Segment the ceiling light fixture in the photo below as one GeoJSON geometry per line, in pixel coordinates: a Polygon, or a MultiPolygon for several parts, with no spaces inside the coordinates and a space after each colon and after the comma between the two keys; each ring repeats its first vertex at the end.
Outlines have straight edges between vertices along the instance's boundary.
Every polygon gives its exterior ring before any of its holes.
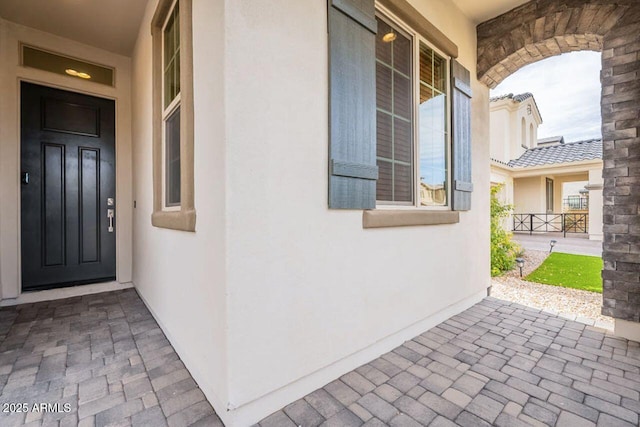
{"type": "Polygon", "coordinates": [[[72,76],[77,77],[84,79],[90,79],[91,77],[92,76],[87,73],[83,72],[78,72],[77,70],[68,68],[70,69],[65,69],[65,73],[72,76]]]}
{"type": "Polygon", "coordinates": [[[397,34],[395,32],[391,31],[383,35],[382,40],[383,42],[388,43],[393,41],[397,38],[397,34]]]}

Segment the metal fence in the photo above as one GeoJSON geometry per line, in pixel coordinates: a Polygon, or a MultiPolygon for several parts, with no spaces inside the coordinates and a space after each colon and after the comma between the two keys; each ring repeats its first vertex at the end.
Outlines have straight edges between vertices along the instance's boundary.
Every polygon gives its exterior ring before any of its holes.
{"type": "Polygon", "coordinates": [[[589,199],[585,197],[581,197],[575,196],[577,197],[571,197],[563,199],[563,211],[580,210],[588,210],[589,206],[589,199]]]}
{"type": "Polygon", "coordinates": [[[549,213],[545,214],[513,214],[513,232],[529,232],[530,235],[536,232],[563,232],[565,237],[567,233],[588,233],[588,214],[584,213],[564,213],[560,214],[554,213],[549,213]]]}

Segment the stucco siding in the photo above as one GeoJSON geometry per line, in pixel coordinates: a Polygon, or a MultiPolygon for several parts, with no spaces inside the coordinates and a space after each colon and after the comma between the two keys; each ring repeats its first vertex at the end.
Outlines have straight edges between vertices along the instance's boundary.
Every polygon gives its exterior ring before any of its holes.
{"type": "Polygon", "coordinates": [[[152,177],[151,39],[150,24],[157,2],[152,0],[148,5],[139,33],[133,57],[133,94],[134,190],[136,205],[134,212],[134,285],[156,318],[187,367],[217,411],[224,413],[227,401],[225,268],[224,131],[224,94],[222,77],[224,24],[224,8],[220,2],[193,2],[194,54],[195,201],[197,220],[195,233],[157,228],[151,225],[151,215],[153,210],[152,177]]]}
{"type": "MultiPolygon", "coordinates": [[[[225,60],[227,97],[226,112],[227,209],[229,324],[229,396],[231,405],[251,417],[254,411],[274,410],[316,388],[365,361],[358,359],[371,345],[404,330],[469,297],[483,293],[489,284],[489,188],[488,89],[473,79],[473,171],[474,191],[471,211],[461,213],[460,223],[452,225],[363,230],[361,211],[335,211],[327,208],[328,133],[327,122],[328,99],[326,0],[303,2],[283,0],[258,3],[227,2],[225,60]]],[[[447,1],[417,2],[411,3],[460,47],[460,61],[475,76],[475,32],[473,24],[447,1]]],[[[385,344],[384,352],[401,342],[400,335],[385,344]]]]}

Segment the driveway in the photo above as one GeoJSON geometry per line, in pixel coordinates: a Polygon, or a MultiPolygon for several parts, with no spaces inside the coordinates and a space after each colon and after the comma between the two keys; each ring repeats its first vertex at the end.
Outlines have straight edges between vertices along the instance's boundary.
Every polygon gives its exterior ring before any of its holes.
{"type": "Polygon", "coordinates": [[[528,233],[513,233],[514,239],[526,249],[540,251],[549,251],[550,247],[550,240],[556,240],[556,244],[553,251],[558,252],[582,255],[602,256],[602,242],[591,240],[585,235],[563,237],[562,233],[546,233],[529,235],[528,233]]]}

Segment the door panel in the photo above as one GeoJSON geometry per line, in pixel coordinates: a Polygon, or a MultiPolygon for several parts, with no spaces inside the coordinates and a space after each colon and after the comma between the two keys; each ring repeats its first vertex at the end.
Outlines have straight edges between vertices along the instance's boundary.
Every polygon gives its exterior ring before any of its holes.
{"type": "Polygon", "coordinates": [[[21,153],[22,187],[21,191],[22,281],[24,291],[113,280],[116,272],[115,230],[110,231],[107,209],[115,209],[115,205],[108,206],[108,199],[115,199],[115,105],[113,101],[22,82],[21,87],[21,153]]]}

